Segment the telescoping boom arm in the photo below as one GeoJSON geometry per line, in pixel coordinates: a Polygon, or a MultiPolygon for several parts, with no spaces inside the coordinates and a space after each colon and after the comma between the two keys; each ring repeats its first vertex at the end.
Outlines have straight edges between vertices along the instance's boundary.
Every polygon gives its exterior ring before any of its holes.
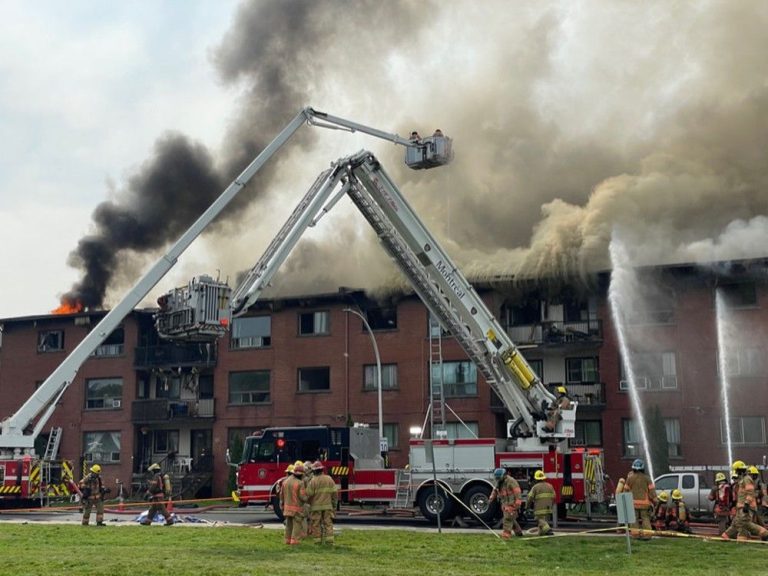
{"type": "Polygon", "coordinates": [[[246,185],[268,160],[305,124],[354,132],[362,132],[406,147],[405,161],[408,166],[415,169],[424,169],[448,163],[452,156],[450,139],[441,136],[411,140],[307,107],[301,110],[224,191],[160,259],[149,270],[123,298],[94,328],[36,390],[30,398],[11,416],[3,420],[0,426],[0,455],[30,453],[34,450],[34,442],[52,414],[58,401],[72,382],[81,366],[87,359],[174,266],[180,256],[246,185]]]}
{"type": "MultiPolygon", "coordinates": [[[[362,151],[337,162],[320,174],[258,261],[233,293],[230,308],[234,317],[242,314],[256,301],[306,229],[313,225],[345,195],[349,196],[373,228],[384,246],[430,311],[462,346],[513,416],[508,431],[510,436],[521,438],[561,440],[573,436],[573,421],[575,417],[575,402],[564,414],[553,432],[544,430],[547,414],[555,399],[545,387],[471,285],[421,221],[372,153],[362,151]]],[[[221,315],[210,318],[209,323],[229,325],[230,317],[225,309],[221,315]]],[[[222,289],[227,285],[214,282],[212,286],[222,289]]],[[[171,315],[183,312],[168,310],[171,315]]]]}

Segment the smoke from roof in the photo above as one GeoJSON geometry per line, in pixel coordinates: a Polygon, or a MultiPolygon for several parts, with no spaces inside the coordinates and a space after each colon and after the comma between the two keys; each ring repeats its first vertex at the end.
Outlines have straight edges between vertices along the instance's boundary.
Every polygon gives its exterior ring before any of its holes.
{"type": "MultiPolygon", "coordinates": [[[[99,207],[93,217],[98,232],[82,241],[74,257],[87,273],[73,292],[88,295],[87,304],[99,305],[125,250],[156,250],[175,238],[301,107],[308,104],[389,131],[430,130],[439,127],[455,139],[456,161],[447,168],[415,173],[403,168],[400,149],[370,144],[433,232],[469,276],[578,277],[609,267],[608,246],[613,228],[619,226],[634,260],[645,264],[765,255],[768,205],[765,153],[768,136],[767,6],[760,2],[685,4],[659,2],[606,4],[474,2],[468,0],[450,3],[293,1],[244,3],[213,59],[224,80],[243,85],[242,108],[218,155],[175,134],[159,139],[156,153],[112,200],[99,207]]],[[[329,291],[343,285],[372,289],[398,276],[359,218],[340,218],[324,224],[327,236],[303,240],[274,283],[281,292],[329,291]]],[[[249,227],[269,210],[282,185],[292,185],[282,204],[296,204],[301,181],[276,165],[246,194],[256,205],[227,211],[230,224],[238,215],[238,234],[259,242],[244,241],[228,228],[208,239],[222,259],[212,264],[232,274],[253,263],[271,234],[249,227]]],[[[304,129],[283,159],[309,158],[319,132],[304,129]]],[[[317,173],[333,158],[322,158],[317,173]]]]}

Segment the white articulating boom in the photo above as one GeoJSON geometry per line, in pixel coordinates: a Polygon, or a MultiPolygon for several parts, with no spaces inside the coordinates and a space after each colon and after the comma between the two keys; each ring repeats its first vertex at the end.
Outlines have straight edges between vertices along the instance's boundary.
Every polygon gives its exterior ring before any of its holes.
{"type": "MultiPolygon", "coordinates": [[[[223,192],[162,257],[150,269],[111,311],[107,314],[14,414],[3,420],[0,426],[0,458],[11,458],[34,452],[34,442],[55,409],[57,403],[74,379],[82,364],[148,294],[176,263],[178,258],[246,185],[260,169],[305,123],[321,127],[363,132],[406,147],[406,163],[413,169],[429,168],[447,163],[451,158],[451,140],[442,136],[411,140],[321,112],[308,107],[301,110],[288,124],[223,192]]],[[[172,335],[173,323],[167,326],[172,335]]],[[[205,302],[204,310],[211,309],[205,302]]],[[[186,336],[180,330],[178,336],[186,336]]]]}

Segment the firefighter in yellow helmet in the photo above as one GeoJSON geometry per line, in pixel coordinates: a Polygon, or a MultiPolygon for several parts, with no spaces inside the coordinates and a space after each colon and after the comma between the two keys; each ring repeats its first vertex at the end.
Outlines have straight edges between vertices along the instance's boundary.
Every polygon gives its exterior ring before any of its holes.
{"type": "Polygon", "coordinates": [[[548,522],[551,517],[556,494],[553,486],[546,481],[546,476],[542,470],[537,470],[534,475],[535,484],[531,488],[528,493],[527,502],[527,508],[532,509],[538,525],[538,535],[543,536],[554,534],[548,522]]]}
{"type": "Polygon", "coordinates": [[[562,410],[569,409],[574,405],[568,396],[566,388],[563,386],[558,386],[556,390],[557,396],[550,406],[547,411],[547,421],[543,428],[543,430],[550,433],[555,431],[557,424],[562,418],[561,414],[562,410]]]}
{"type": "Polygon", "coordinates": [[[668,527],[672,530],[685,533],[691,533],[689,521],[689,515],[680,490],[675,488],[672,492],[672,502],[668,505],[667,520],[668,527]]]}
{"type": "Polygon", "coordinates": [[[756,511],[755,509],[754,521],[761,526],[765,526],[764,511],[765,513],[765,503],[766,489],[765,484],[760,477],[760,473],[757,467],[753,465],[748,468],[748,474],[751,476],[755,483],[756,511]]]}
{"type": "Polygon", "coordinates": [[[314,473],[307,487],[307,496],[310,507],[311,521],[312,526],[310,532],[316,544],[334,544],[333,521],[338,501],[338,489],[334,480],[324,473],[325,467],[318,459],[312,466],[314,473]]]}
{"type": "Polygon", "coordinates": [[[666,491],[661,491],[657,496],[657,501],[654,506],[652,518],[653,528],[658,531],[663,531],[667,529],[667,513],[669,496],[666,491]]]}
{"type": "Polygon", "coordinates": [[[90,467],[89,474],[82,478],[78,485],[81,495],[83,508],[82,525],[88,526],[91,512],[95,505],[96,510],[96,526],[105,526],[104,519],[104,496],[110,489],[103,487],[103,481],[101,475],[102,468],[99,464],[95,464],[90,467]]]}
{"type": "Polygon", "coordinates": [[[300,461],[294,465],[292,475],[286,478],[283,484],[281,492],[281,498],[283,514],[285,519],[285,543],[291,545],[296,545],[300,544],[302,531],[301,522],[301,515],[303,511],[303,506],[307,499],[306,490],[302,478],[304,471],[304,465],[300,461]]]}
{"type": "Polygon", "coordinates": [[[718,472],[715,477],[715,485],[711,490],[707,498],[714,503],[713,508],[713,512],[718,524],[718,533],[721,534],[726,531],[730,522],[730,511],[732,507],[732,495],[731,488],[727,481],[725,473],[718,472]]]}
{"type": "Polygon", "coordinates": [[[747,466],[743,461],[737,460],[732,464],[732,470],[737,474],[736,486],[737,490],[736,509],[736,514],[730,527],[720,535],[725,540],[736,538],[740,540],[748,540],[750,536],[758,536],[764,541],[768,541],[768,530],[764,527],[760,526],[753,521],[753,515],[756,509],[755,481],[747,472],[747,466]]]}
{"type": "Polygon", "coordinates": [[[172,518],[166,507],[165,502],[166,498],[170,499],[172,490],[169,474],[162,474],[161,466],[157,463],[153,463],[148,469],[148,486],[146,496],[151,504],[146,518],[139,524],[149,526],[153,521],[155,516],[159,513],[165,520],[165,526],[169,526],[173,524],[172,518]]]}
{"type": "Polygon", "coordinates": [[[655,487],[652,480],[645,472],[645,464],[642,459],[638,458],[633,461],[632,469],[627,476],[623,490],[625,492],[631,492],[633,497],[633,506],[635,510],[636,517],[636,521],[633,525],[633,534],[643,539],[649,539],[651,531],[651,523],[650,519],[651,511],[656,501],[655,487]]]}
{"type": "Polygon", "coordinates": [[[519,483],[502,468],[498,468],[494,470],[494,477],[496,484],[490,496],[490,503],[498,498],[503,515],[502,539],[510,539],[513,531],[516,536],[524,536],[517,519],[522,501],[521,496],[521,489],[519,483]]]}

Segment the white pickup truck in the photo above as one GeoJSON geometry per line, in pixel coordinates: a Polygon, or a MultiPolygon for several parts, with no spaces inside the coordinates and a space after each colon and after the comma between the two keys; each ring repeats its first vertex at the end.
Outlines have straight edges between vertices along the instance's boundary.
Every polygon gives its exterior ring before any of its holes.
{"type": "Polygon", "coordinates": [[[654,481],[656,492],[666,491],[671,496],[673,489],[679,489],[683,495],[683,499],[692,517],[712,516],[713,502],[708,499],[713,483],[714,472],[699,472],[687,471],[685,472],[672,472],[658,476],[654,481]]]}

